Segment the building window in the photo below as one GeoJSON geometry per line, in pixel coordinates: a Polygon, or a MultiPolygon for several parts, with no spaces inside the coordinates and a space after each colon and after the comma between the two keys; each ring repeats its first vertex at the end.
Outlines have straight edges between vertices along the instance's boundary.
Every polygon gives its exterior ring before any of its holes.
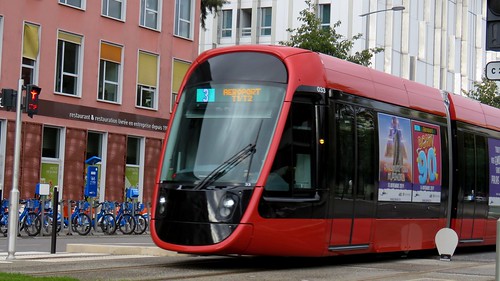
{"type": "Polygon", "coordinates": [[[192,30],[193,6],[193,0],[176,0],[175,21],[175,35],[187,38],[191,38],[192,30]]]}
{"type": "Polygon", "coordinates": [[[102,15],[120,20],[124,19],[125,8],[126,4],[125,0],[103,0],[102,3],[102,15]]]}
{"type": "Polygon", "coordinates": [[[241,37],[246,37],[251,36],[251,29],[252,29],[251,25],[252,15],[252,9],[241,9],[240,12],[240,21],[241,33],[241,37]]]}
{"type": "Polygon", "coordinates": [[[137,137],[129,137],[131,136],[127,137],[127,151],[126,164],[129,165],[139,165],[140,163],[140,143],[141,139],[137,137]]]}
{"type": "Polygon", "coordinates": [[[60,130],[59,128],[49,127],[44,127],[43,130],[42,156],[42,157],[49,158],[60,158],[59,154],[60,148],[60,130]]]}
{"type": "Polygon", "coordinates": [[[222,12],[221,37],[232,37],[232,17],[233,11],[231,10],[223,10],[222,12]]]}
{"type": "Polygon", "coordinates": [[[88,131],[90,132],[87,132],[87,144],[86,155],[86,159],[88,159],[94,156],[98,157],[102,159],[102,148],[103,144],[102,142],[103,138],[103,134],[102,133],[92,132],[88,131]]]}
{"type": "Polygon", "coordinates": [[[22,72],[22,79],[24,79],[24,84],[33,84],[37,81],[36,72],[37,63],[39,52],[39,26],[27,23],[24,24],[23,45],[22,72]]]}
{"type": "Polygon", "coordinates": [[[136,106],[154,109],[157,108],[157,97],[158,65],[158,56],[154,54],[139,51],[138,74],[137,96],[136,101],[136,106]]]}
{"type": "Polygon", "coordinates": [[[161,4],[160,0],[141,0],[140,21],[140,25],[144,27],[152,28],[153,29],[158,30],[160,25],[158,21],[162,18],[161,17],[158,13],[162,10],[160,6],[161,4]]]}
{"type": "Polygon", "coordinates": [[[261,8],[261,12],[260,29],[260,35],[263,36],[267,36],[271,35],[272,15],[272,9],[271,7],[267,7],[265,8],[261,8]]]}
{"type": "Polygon", "coordinates": [[[57,93],[66,94],[74,96],[80,96],[79,90],[80,76],[80,66],[82,37],[77,35],[59,31],[58,36],[57,62],[56,69],[55,90],[57,93]]]}
{"type": "Polygon", "coordinates": [[[99,75],[99,79],[98,100],[111,102],[118,103],[121,101],[120,88],[120,84],[122,51],[122,47],[102,42],[100,50],[101,51],[100,58],[99,75]]]}
{"type": "Polygon", "coordinates": [[[126,159],[125,182],[125,189],[130,188],[137,188],[141,189],[142,176],[143,170],[141,173],[141,144],[143,139],[138,137],[134,137],[128,136],[127,139],[127,152],[126,159]]]}
{"type": "Polygon", "coordinates": [[[59,0],[59,3],[64,4],[70,6],[76,7],[77,8],[84,9],[85,0],[59,0]]]}
{"type": "Polygon", "coordinates": [[[320,4],[318,10],[319,14],[319,18],[321,22],[321,28],[324,29],[329,29],[330,27],[330,12],[331,4],[320,4]]]}
{"type": "Polygon", "coordinates": [[[23,57],[22,62],[22,72],[21,76],[24,81],[24,85],[31,84],[35,84],[35,65],[36,61],[23,57]]]}
{"type": "Polygon", "coordinates": [[[190,64],[190,63],[174,59],[172,70],[173,68],[172,83],[172,89],[171,106],[170,111],[172,112],[175,101],[178,94],[183,79],[189,68],[190,64]]]}

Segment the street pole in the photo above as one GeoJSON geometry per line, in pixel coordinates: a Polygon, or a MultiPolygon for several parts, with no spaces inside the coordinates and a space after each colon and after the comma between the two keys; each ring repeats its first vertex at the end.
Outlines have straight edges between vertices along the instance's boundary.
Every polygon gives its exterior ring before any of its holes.
{"type": "Polygon", "coordinates": [[[366,13],[359,15],[359,17],[366,17],[366,21],[365,30],[366,31],[365,38],[365,48],[368,49],[370,48],[369,43],[370,22],[370,17],[368,17],[372,14],[384,12],[393,11],[402,11],[406,8],[403,6],[394,6],[394,7],[386,9],[378,10],[366,13]]]}
{"type": "Polygon", "coordinates": [[[18,188],[19,182],[20,157],[21,147],[21,140],[22,118],[21,111],[22,92],[24,81],[23,79],[20,79],[18,83],[18,88],[16,106],[16,117],[15,140],[14,162],[13,173],[12,188],[10,194],[9,212],[8,231],[8,253],[7,260],[11,260],[15,259],[15,249],[18,230],[19,220],[18,209],[19,211],[19,195],[20,193],[18,188]]]}

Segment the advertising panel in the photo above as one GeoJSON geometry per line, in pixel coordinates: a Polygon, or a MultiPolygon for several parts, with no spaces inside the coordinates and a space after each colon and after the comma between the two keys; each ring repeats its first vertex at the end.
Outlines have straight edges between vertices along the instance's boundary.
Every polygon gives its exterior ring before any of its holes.
{"type": "Polygon", "coordinates": [[[416,121],[412,121],[413,133],[413,157],[415,160],[413,167],[413,189],[412,202],[430,202],[439,203],[441,196],[441,147],[440,130],[439,126],[416,121]]]}
{"type": "Polygon", "coordinates": [[[491,138],[488,139],[489,155],[489,188],[490,192],[489,197],[490,195],[489,204],[491,206],[500,206],[500,140],[491,138]]]}
{"type": "Polygon", "coordinates": [[[379,178],[380,182],[379,189],[378,200],[383,201],[412,202],[412,159],[413,155],[411,152],[412,144],[410,119],[379,113],[378,115],[379,123],[379,149],[380,153],[379,166],[379,178]]]}

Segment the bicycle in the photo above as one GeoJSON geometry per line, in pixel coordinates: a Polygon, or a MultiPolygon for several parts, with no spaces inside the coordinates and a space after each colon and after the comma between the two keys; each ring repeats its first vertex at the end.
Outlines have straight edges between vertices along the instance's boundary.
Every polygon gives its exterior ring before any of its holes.
{"type": "Polygon", "coordinates": [[[0,233],[1,233],[5,236],[7,236],[8,226],[8,213],[9,201],[6,199],[5,199],[1,201],[0,212],[0,233]]]}
{"type": "MultiPolygon", "coordinates": [[[[76,232],[81,235],[86,235],[90,232],[91,228],[91,221],[90,216],[85,213],[89,208],[90,204],[84,200],[80,201],[76,201],[70,200],[68,204],[75,204],[72,212],[69,218],[67,217],[63,217],[58,211],[57,216],[57,221],[56,232],[59,233],[63,227],[66,229],[71,225],[71,229],[69,230],[68,235],[72,235],[72,232],[76,232]]],[[[53,216],[53,209],[48,209],[44,216],[42,226],[44,233],[48,234],[52,234],[53,216]]]]}
{"type": "Polygon", "coordinates": [[[116,216],[117,220],[117,228],[124,234],[131,234],[134,232],[136,225],[136,221],[134,217],[130,214],[126,212],[126,204],[125,202],[121,204],[117,203],[120,207],[118,212],[116,216]]]}
{"type": "Polygon", "coordinates": [[[133,215],[136,223],[136,226],[133,232],[138,235],[143,234],[146,230],[148,226],[148,221],[147,214],[143,214],[144,209],[144,205],[142,203],[138,202],[133,203],[129,202],[127,202],[126,204],[125,202],[126,209],[126,213],[133,215]]]}
{"type": "Polygon", "coordinates": [[[28,199],[20,202],[25,205],[24,206],[23,210],[19,216],[20,230],[24,230],[29,236],[34,236],[38,235],[41,229],[41,220],[37,217],[39,217],[38,213],[40,206],[40,202],[36,199],[28,199]]]}
{"type": "MultiPolygon", "coordinates": [[[[46,201],[42,219],[41,224],[42,234],[45,235],[51,235],[52,233],[53,218],[54,212],[52,207],[51,209],[51,203],[50,201],[46,201]]],[[[59,233],[61,229],[61,222],[62,220],[61,215],[58,211],[57,215],[57,220],[56,233],[59,233]]],[[[56,207],[57,211],[58,207],[56,207]]],[[[41,217],[41,213],[40,216],[38,217],[41,217]]]]}
{"type": "Polygon", "coordinates": [[[76,231],[79,235],[86,235],[90,232],[91,228],[91,220],[90,216],[85,213],[85,212],[89,210],[91,204],[84,200],[79,200],[81,201],[76,201],[75,207],[71,217],[72,230],[76,231]]]}
{"type": "MultiPolygon", "coordinates": [[[[112,209],[113,211],[115,205],[113,202],[105,201],[106,202],[101,202],[97,203],[94,207],[94,209],[96,209],[100,206],[101,206],[100,210],[95,216],[97,220],[97,224],[101,229],[103,233],[110,235],[115,233],[117,225],[115,216],[112,213],[112,209]]],[[[93,219],[92,222],[92,226],[95,226],[95,219],[93,219]]]]}

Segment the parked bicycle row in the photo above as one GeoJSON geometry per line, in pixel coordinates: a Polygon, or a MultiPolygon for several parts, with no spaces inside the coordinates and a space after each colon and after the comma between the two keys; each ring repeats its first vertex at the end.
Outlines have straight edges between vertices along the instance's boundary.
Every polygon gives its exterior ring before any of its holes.
{"type": "MultiPolygon", "coordinates": [[[[108,201],[91,203],[85,200],[74,201],[70,200],[59,202],[58,211],[56,215],[51,201],[47,201],[35,199],[28,199],[24,200],[20,200],[20,207],[18,212],[19,218],[18,235],[27,234],[28,236],[47,235],[52,235],[54,216],[58,219],[55,228],[58,233],[62,231],[69,235],[76,233],[80,235],[87,235],[92,232],[101,232],[107,235],[115,234],[117,230],[124,234],[143,234],[147,229],[149,225],[149,215],[142,202],[116,202],[108,201]]],[[[0,216],[0,231],[5,237],[8,232],[10,211],[9,209],[9,201],[6,199],[1,201],[0,216]]]]}

